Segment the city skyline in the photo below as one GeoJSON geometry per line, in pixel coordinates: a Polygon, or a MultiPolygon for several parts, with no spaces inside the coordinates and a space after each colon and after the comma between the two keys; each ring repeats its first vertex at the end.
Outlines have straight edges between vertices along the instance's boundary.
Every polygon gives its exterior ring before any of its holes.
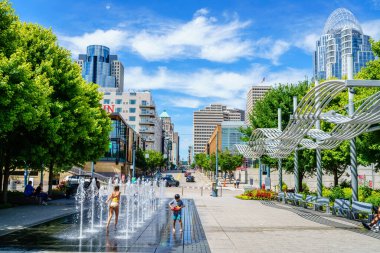
{"type": "Polygon", "coordinates": [[[169,1],[158,4],[154,1],[127,2],[123,1],[100,1],[96,3],[85,1],[26,1],[16,0],[11,3],[22,21],[35,22],[51,28],[57,34],[61,45],[71,50],[73,59],[77,58],[79,53],[84,53],[87,46],[93,44],[101,44],[111,48],[111,54],[117,54],[125,67],[125,89],[151,89],[156,101],[158,113],[168,109],[181,136],[181,158],[187,157],[188,146],[192,144],[192,112],[212,103],[221,103],[244,110],[246,93],[250,87],[265,78],[268,83],[279,83],[296,82],[312,76],[312,53],[315,48],[315,43],[322,33],[325,21],[334,9],[345,7],[355,14],[365,33],[376,39],[380,38],[380,22],[379,15],[380,5],[378,1],[337,1],[333,3],[321,1],[306,2],[302,1],[263,1],[253,5],[250,1],[226,1],[221,4],[217,1],[197,2],[183,1],[180,7],[176,1],[169,1]]]}

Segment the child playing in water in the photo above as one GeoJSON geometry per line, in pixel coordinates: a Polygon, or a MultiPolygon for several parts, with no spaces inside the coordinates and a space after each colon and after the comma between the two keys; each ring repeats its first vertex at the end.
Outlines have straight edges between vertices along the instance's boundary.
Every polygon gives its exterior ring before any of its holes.
{"type": "Polygon", "coordinates": [[[169,205],[169,206],[173,212],[173,232],[175,232],[176,221],[178,220],[180,225],[180,232],[184,231],[183,230],[182,219],[181,215],[182,213],[182,208],[184,208],[185,207],[182,200],[181,201],[180,196],[181,195],[177,194],[175,195],[175,199],[170,202],[169,205]]]}
{"type": "Polygon", "coordinates": [[[106,230],[107,230],[107,235],[109,232],[109,225],[113,215],[113,212],[115,212],[115,225],[114,229],[116,230],[117,222],[118,224],[119,209],[120,195],[119,186],[115,186],[114,189],[114,190],[108,198],[106,202],[108,202],[107,203],[111,201],[111,203],[109,206],[109,213],[106,230]]]}

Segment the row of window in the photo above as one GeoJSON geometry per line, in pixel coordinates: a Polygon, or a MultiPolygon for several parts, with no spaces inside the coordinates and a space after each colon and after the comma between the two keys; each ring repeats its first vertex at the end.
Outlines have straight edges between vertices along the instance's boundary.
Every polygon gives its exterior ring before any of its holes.
{"type": "MultiPolygon", "coordinates": [[[[104,99],[103,104],[110,104],[110,99],[104,99]]],[[[122,104],[122,99],[116,99],[115,104],[122,104]]],[[[130,101],[129,99],[129,104],[136,104],[136,100],[132,99],[130,101]]]]}

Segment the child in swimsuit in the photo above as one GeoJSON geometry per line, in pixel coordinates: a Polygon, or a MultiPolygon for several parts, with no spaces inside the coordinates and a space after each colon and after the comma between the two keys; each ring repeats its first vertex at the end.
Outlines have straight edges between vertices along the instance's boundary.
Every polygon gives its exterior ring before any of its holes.
{"type": "Polygon", "coordinates": [[[108,204],[111,200],[111,202],[109,206],[109,213],[106,230],[107,230],[107,235],[109,231],[109,225],[113,215],[113,212],[115,212],[115,228],[114,228],[116,231],[116,227],[118,222],[119,209],[120,195],[119,186],[115,186],[114,189],[114,190],[108,198],[107,201],[108,204]]]}

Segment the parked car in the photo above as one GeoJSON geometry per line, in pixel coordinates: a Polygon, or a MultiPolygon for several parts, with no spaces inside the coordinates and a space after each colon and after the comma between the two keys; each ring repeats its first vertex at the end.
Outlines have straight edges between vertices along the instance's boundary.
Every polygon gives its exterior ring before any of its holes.
{"type": "Polygon", "coordinates": [[[174,179],[175,178],[171,175],[167,175],[163,177],[162,180],[166,180],[166,185],[164,186],[169,187],[174,186],[178,187],[179,185],[179,181],[174,179]]]}
{"type": "Polygon", "coordinates": [[[195,180],[194,176],[190,175],[186,177],[186,182],[195,182],[195,180]]]}

